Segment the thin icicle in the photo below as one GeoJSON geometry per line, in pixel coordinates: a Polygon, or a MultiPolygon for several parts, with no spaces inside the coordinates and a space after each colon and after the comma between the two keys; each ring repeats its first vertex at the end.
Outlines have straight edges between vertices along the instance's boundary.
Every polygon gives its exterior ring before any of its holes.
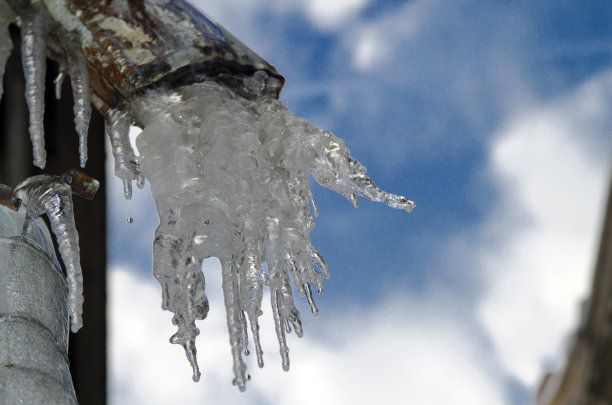
{"type": "Polygon", "coordinates": [[[35,7],[23,15],[23,23],[21,32],[22,40],[22,61],[25,78],[25,95],[29,110],[30,123],[29,128],[30,136],[33,146],[34,165],[44,169],[46,162],[46,156],[44,134],[44,95],[45,85],[47,36],[51,25],[50,20],[43,7],[35,7]]]}
{"type": "Polygon", "coordinates": [[[46,213],[57,242],[59,251],[66,271],[66,278],[68,286],[68,305],[71,322],[71,330],[76,333],[83,325],[82,315],[83,295],[83,277],[80,262],[79,239],[74,220],[72,198],[72,189],[70,183],[58,176],[41,175],[32,177],[16,187],[14,191],[15,199],[21,202],[27,209],[28,215],[39,216],[46,213]]]}
{"type": "Polygon", "coordinates": [[[65,50],[66,58],[70,75],[74,102],[74,116],[75,128],[79,136],[79,144],[80,164],[84,168],[87,160],[87,136],[91,114],[91,109],[89,79],[87,68],[87,63],[82,51],[76,44],[69,40],[62,44],[65,50]]]}
{"type": "Polygon", "coordinates": [[[60,100],[61,99],[63,83],[66,75],[63,71],[60,71],[57,76],[54,80],[55,92],[55,96],[56,100],[60,100]]]}
{"type": "Polygon", "coordinates": [[[238,286],[238,276],[236,267],[230,261],[225,261],[222,265],[222,283],[226,312],[226,317],[229,333],[229,337],[233,361],[233,365],[234,377],[233,384],[238,386],[240,391],[244,391],[246,387],[247,376],[246,371],[246,366],[241,357],[244,346],[242,316],[238,286]]]}
{"type": "Polygon", "coordinates": [[[12,20],[12,11],[6,2],[2,0],[0,0],[0,100],[2,99],[3,91],[3,78],[7,59],[10,55],[13,46],[8,27],[12,20]]]}
{"type": "Polygon", "coordinates": [[[132,181],[136,181],[138,187],[142,188],[144,184],[144,179],[140,172],[139,166],[136,160],[135,153],[130,143],[129,138],[130,118],[126,112],[115,109],[110,109],[107,115],[106,132],[110,138],[115,164],[115,175],[121,179],[123,183],[124,195],[125,199],[131,199],[132,193],[132,181]]]}
{"type": "Polygon", "coordinates": [[[243,242],[245,247],[239,270],[240,274],[240,292],[241,306],[246,311],[251,329],[258,365],[259,367],[263,367],[263,353],[260,342],[258,317],[262,315],[261,306],[263,295],[264,275],[262,270],[260,261],[261,253],[261,238],[251,238],[252,233],[250,228],[253,226],[252,221],[247,221],[243,234],[247,234],[247,240],[243,242]]]}

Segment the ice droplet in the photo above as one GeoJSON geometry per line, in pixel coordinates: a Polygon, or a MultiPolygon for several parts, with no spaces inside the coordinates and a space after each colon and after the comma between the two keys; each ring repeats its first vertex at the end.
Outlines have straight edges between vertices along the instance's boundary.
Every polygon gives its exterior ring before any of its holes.
{"type": "MultiPolygon", "coordinates": [[[[309,171],[318,182],[355,202],[359,195],[408,211],[415,205],[403,197],[383,192],[365,174],[365,168],[350,155],[342,140],[293,115],[280,101],[263,96],[248,101],[223,85],[208,80],[175,89],[151,90],[133,101],[130,106],[135,122],[143,123],[144,128],[136,140],[142,174],[150,183],[160,222],[153,245],[153,273],[162,289],[162,307],[174,313],[173,322],[179,329],[170,341],[182,344],[195,373],[197,366],[195,357],[196,319],[203,319],[208,311],[204,279],[200,266],[204,259],[211,256],[219,258],[222,264],[222,282],[234,373],[234,384],[243,391],[248,378],[242,356],[247,350],[249,324],[259,367],[263,366],[258,323],[264,286],[269,287],[272,312],[284,371],[290,366],[286,334],[293,329],[299,338],[303,335],[299,312],[294,304],[291,281],[300,295],[306,295],[312,314],[319,314],[312,293],[315,286],[320,295],[323,290],[323,279],[330,275],[322,256],[311,244],[310,235],[317,212],[308,178],[309,171]]],[[[128,170],[115,170],[125,183],[134,179],[133,153],[126,136],[129,120],[124,112],[114,111],[109,126],[117,166],[128,170]]],[[[261,80],[266,75],[257,73],[252,80],[261,80]]]]}

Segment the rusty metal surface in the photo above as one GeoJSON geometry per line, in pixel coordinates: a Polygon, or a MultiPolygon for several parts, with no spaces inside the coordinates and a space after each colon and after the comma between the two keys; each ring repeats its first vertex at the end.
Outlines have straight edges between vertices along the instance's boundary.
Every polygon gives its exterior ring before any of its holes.
{"type": "Polygon", "coordinates": [[[100,185],[99,181],[75,169],[72,169],[64,174],[63,176],[66,181],[70,183],[73,193],[81,197],[91,200],[93,199],[100,185]]]}
{"type": "Polygon", "coordinates": [[[45,7],[51,20],[55,23],[48,39],[48,56],[58,62],[61,67],[66,67],[63,43],[67,41],[78,43],[86,57],[93,103],[101,113],[106,114],[109,108],[119,106],[149,88],[163,85],[176,86],[213,77],[249,97],[248,89],[243,93],[242,79],[262,70],[280,82],[280,86],[275,85],[272,92],[276,98],[285,80],[277,70],[220,25],[184,0],[42,0],[35,5],[27,0],[7,0],[17,17],[17,24],[21,23],[20,16],[30,11],[31,7],[45,7]]]}
{"type": "Polygon", "coordinates": [[[0,184],[0,204],[16,211],[21,203],[17,200],[14,192],[25,186],[31,187],[35,186],[40,188],[41,192],[45,192],[46,189],[52,190],[56,184],[69,185],[73,194],[91,200],[93,199],[100,186],[100,182],[94,178],[87,175],[75,169],[65,172],[62,176],[44,175],[32,176],[19,184],[13,188],[5,185],[0,184]]]}
{"type": "Polygon", "coordinates": [[[102,2],[91,0],[65,0],[65,11],[78,20],[80,24],[72,23],[79,35],[83,50],[89,63],[92,89],[107,105],[117,105],[120,98],[128,100],[144,89],[162,83],[192,80],[197,76],[215,77],[220,74],[249,75],[260,69],[284,82],[275,68],[241,42],[221,26],[189,4],[180,0],[117,0],[102,2]]]}

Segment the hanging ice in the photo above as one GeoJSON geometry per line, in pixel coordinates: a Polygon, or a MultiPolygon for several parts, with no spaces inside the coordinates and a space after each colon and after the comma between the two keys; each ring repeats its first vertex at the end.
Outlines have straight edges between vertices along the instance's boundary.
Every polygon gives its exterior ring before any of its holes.
{"type": "Polygon", "coordinates": [[[108,118],[106,122],[106,133],[110,139],[115,165],[115,175],[122,180],[125,199],[130,199],[132,194],[132,181],[136,181],[137,186],[141,189],[144,185],[144,179],[140,172],[134,151],[130,143],[129,134],[131,119],[126,112],[115,109],[111,109],[107,114],[108,118]]]}
{"type": "Polygon", "coordinates": [[[85,57],[80,49],[72,42],[72,41],[66,40],[63,43],[66,55],[73,93],[74,105],[74,115],[75,129],[79,136],[79,144],[80,166],[84,168],[87,160],[87,136],[91,114],[91,109],[89,79],[85,57]]]}
{"type": "MultiPolygon", "coordinates": [[[[312,245],[309,234],[315,224],[312,213],[316,212],[307,174],[311,173],[320,184],[338,192],[357,205],[357,195],[410,211],[415,204],[403,197],[383,192],[365,174],[365,168],[350,155],[342,140],[293,115],[280,101],[261,95],[254,101],[245,99],[224,86],[213,82],[204,82],[171,90],[147,93],[131,103],[133,118],[145,127],[136,140],[140,153],[139,162],[142,173],[150,182],[160,221],[153,245],[154,275],[162,287],[162,307],[174,313],[173,322],[179,329],[170,342],[183,345],[197,381],[200,375],[196,360],[195,339],[199,332],[194,320],[204,318],[209,310],[204,288],[204,278],[200,269],[202,261],[209,256],[218,257],[222,264],[222,281],[236,385],[243,391],[248,377],[242,355],[247,352],[247,317],[252,334],[259,366],[263,366],[258,322],[264,285],[270,289],[272,310],[284,370],[290,369],[286,333],[292,330],[302,337],[300,315],[294,304],[290,277],[299,295],[306,296],[314,315],[319,314],[312,295],[313,287],[322,294],[322,278],[330,276],[322,257],[312,245]],[[261,267],[265,261],[267,272],[261,267]]],[[[257,73],[252,80],[264,80],[265,74],[257,73]]],[[[117,126],[119,122],[110,122],[109,127],[117,126]]]]}
{"type": "MultiPolygon", "coordinates": [[[[34,165],[44,169],[46,162],[46,156],[43,124],[45,105],[44,99],[47,52],[47,45],[49,33],[57,27],[49,15],[45,7],[37,6],[23,9],[20,14],[21,20],[21,36],[22,42],[21,53],[26,85],[25,95],[29,111],[29,131],[33,149],[34,165]]],[[[80,165],[84,168],[87,158],[87,135],[91,112],[89,80],[86,61],[82,51],[73,38],[63,32],[54,33],[59,40],[64,52],[65,65],[60,63],[60,69],[66,68],[71,78],[74,102],[75,129],[79,136],[80,165]]],[[[16,21],[13,11],[5,1],[0,0],[0,100],[3,93],[2,80],[7,59],[10,53],[12,45],[8,29],[8,24],[16,21]]],[[[61,94],[61,85],[65,72],[61,72],[56,81],[56,94],[58,98],[61,94]]]]}
{"type": "Polygon", "coordinates": [[[0,1],[0,99],[2,98],[3,92],[3,79],[6,62],[10,54],[12,47],[12,43],[8,28],[9,23],[12,21],[12,11],[4,1],[0,1]]]}
{"type": "Polygon", "coordinates": [[[29,130],[33,148],[34,164],[42,169],[46,163],[46,156],[44,136],[44,96],[46,67],[47,35],[50,29],[51,23],[43,8],[35,8],[28,12],[24,13],[24,21],[21,32],[22,40],[22,61],[26,84],[25,95],[29,110],[30,123],[29,130]]]}
{"type": "MultiPolygon", "coordinates": [[[[323,258],[312,245],[310,235],[317,212],[308,178],[308,172],[322,185],[342,194],[356,206],[359,195],[409,212],[415,204],[405,198],[381,191],[365,173],[365,168],[351,157],[342,140],[293,115],[277,98],[280,90],[280,73],[220,26],[179,0],[131,3],[115,0],[100,8],[50,1],[19,7],[19,18],[14,17],[5,0],[0,0],[0,80],[11,44],[6,28],[9,21],[18,21],[22,35],[22,53],[35,165],[45,167],[43,123],[45,66],[49,33],[56,40],[49,54],[59,60],[61,72],[55,83],[58,98],[65,73],[71,76],[74,101],[75,127],[80,139],[80,162],[83,167],[87,159],[87,129],[91,113],[90,92],[99,110],[105,114],[115,162],[115,174],[122,180],[125,198],[131,198],[133,180],[141,188],[145,178],[149,180],[160,220],[153,244],[153,273],[162,288],[162,308],[171,311],[177,330],[169,341],[182,345],[193,370],[193,380],[200,379],[195,342],[199,332],[194,321],[206,318],[209,307],[201,266],[204,259],[214,255],[221,260],[223,290],[235,378],[233,383],[244,391],[248,377],[242,355],[248,353],[248,333],[250,329],[259,367],[263,367],[258,320],[262,313],[263,289],[268,287],[283,369],[289,370],[289,352],[286,334],[292,330],[302,337],[300,315],[294,304],[293,291],[306,298],[313,314],[318,315],[312,292],[323,293],[323,279],[330,276],[323,258]],[[144,127],[136,141],[141,155],[136,157],[128,138],[129,126],[135,124],[144,127]],[[91,63],[92,82],[101,88],[90,90],[87,63],[91,63]],[[180,84],[202,80],[207,81],[176,88],[180,84]],[[163,30],[152,29],[157,25],[165,25],[163,30]],[[87,49],[87,62],[82,50],[87,49]]],[[[77,237],[71,210],[71,192],[65,178],[43,176],[18,186],[16,194],[34,215],[47,214],[57,238],[69,281],[72,330],[81,327],[82,286],[77,237]],[[44,178],[54,184],[47,193],[40,183],[44,178]]]]}
{"type": "Polygon", "coordinates": [[[63,177],[57,176],[41,175],[32,177],[16,186],[13,192],[13,202],[17,205],[21,202],[27,209],[27,214],[36,217],[46,214],[49,220],[52,231],[55,235],[58,247],[66,272],[66,278],[68,286],[68,306],[71,323],[71,329],[74,333],[82,327],[83,283],[78,240],[78,235],[75,225],[72,204],[73,182],[85,185],[84,196],[91,198],[98,188],[98,182],[79,173],[74,171],[66,173],[63,177]],[[87,177],[86,183],[81,177],[87,177]]]}

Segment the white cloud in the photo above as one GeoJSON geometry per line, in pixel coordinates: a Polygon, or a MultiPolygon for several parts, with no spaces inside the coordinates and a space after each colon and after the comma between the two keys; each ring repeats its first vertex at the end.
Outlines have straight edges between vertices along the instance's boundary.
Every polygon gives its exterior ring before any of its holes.
{"type": "Polygon", "coordinates": [[[388,13],[369,21],[357,21],[351,28],[342,35],[344,44],[351,54],[354,68],[359,71],[366,71],[374,69],[384,67],[394,59],[401,60],[406,57],[400,52],[406,48],[405,44],[413,40],[421,30],[439,11],[434,9],[435,3],[416,0],[395,9],[392,13],[388,13]]]}
{"type": "Polygon", "coordinates": [[[556,101],[540,106],[535,106],[518,115],[499,131],[491,147],[490,170],[494,182],[500,186],[501,200],[486,222],[480,235],[480,254],[477,260],[481,263],[482,275],[490,287],[480,307],[481,321],[491,337],[503,366],[523,383],[534,386],[542,375],[543,365],[564,356],[563,341],[577,320],[579,302],[587,293],[599,229],[598,225],[609,173],[606,153],[601,151],[601,142],[593,139],[605,139],[612,109],[612,72],[598,77],[556,101]]]}
{"type": "Polygon", "coordinates": [[[195,0],[194,4],[226,27],[234,27],[240,30],[239,24],[233,24],[236,20],[251,27],[255,25],[252,19],[257,19],[261,13],[265,12],[280,16],[293,12],[301,12],[315,28],[326,31],[340,31],[344,25],[356,19],[359,13],[369,4],[371,0],[278,0],[263,1],[251,0],[227,0],[223,2],[208,0],[195,0]]]}
{"type": "Polygon", "coordinates": [[[201,381],[196,384],[191,381],[191,372],[181,347],[168,344],[168,338],[173,332],[169,313],[161,311],[159,289],[152,281],[135,275],[125,268],[113,268],[109,274],[110,299],[109,303],[110,329],[109,340],[110,404],[135,403],[161,404],[197,401],[212,403],[242,403],[343,404],[390,403],[492,405],[503,403],[498,377],[490,374],[473,336],[458,319],[453,319],[439,310],[426,310],[403,297],[372,308],[345,308],[339,317],[325,312],[315,321],[306,321],[304,339],[289,336],[291,371],[286,373],[281,370],[273,323],[266,316],[270,311],[265,308],[261,331],[265,367],[259,370],[249,357],[249,371],[252,377],[244,394],[231,385],[231,357],[220,294],[218,265],[205,268],[211,306],[209,317],[198,325],[202,331],[198,341],[199,364],[203,373],[201,381]]]}
{"type": "Polygon", "coordinates": [[[297,4],[304,4],[307,14],[314,25],[320,28],[328,30],[337,30],[346,22],[351,19],[369,3],[369,0],[308,0],[297,4]]]}

